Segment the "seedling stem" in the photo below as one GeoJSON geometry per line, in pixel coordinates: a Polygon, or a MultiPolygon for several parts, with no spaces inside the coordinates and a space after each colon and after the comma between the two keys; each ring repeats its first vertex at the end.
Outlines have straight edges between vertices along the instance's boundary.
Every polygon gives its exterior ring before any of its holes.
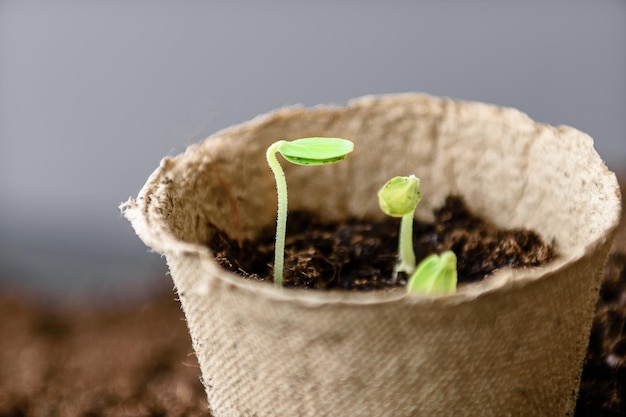
{"type": "Polygon", "coordinates": [[[288,198],[286,178],[283,170],[276,156],[279,152],[286,160],[297,165],[324,165],[342,160],[355,148],[351,141],[339,138],[313,137],[290,141],[280,140],[269,146],[266,152],[266,159],[275,177],[278,201],[273,280],[277,287],[282,287],[283,278],[285,241],[288,206],[288,198]]]}

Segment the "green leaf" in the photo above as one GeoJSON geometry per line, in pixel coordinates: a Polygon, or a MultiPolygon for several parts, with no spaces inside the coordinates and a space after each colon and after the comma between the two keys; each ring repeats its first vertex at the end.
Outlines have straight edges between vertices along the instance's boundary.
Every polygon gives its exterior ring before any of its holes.
{"type": "Polygon", "coordinates": [[[351,141],[339,138],[315,137],[297,139],[292,141],[283,141],[279,147],[278,150],[286,160],[292,163],[300,165],[323,165],[339,161],[345,158],[349,153],[353,151],[354,145],[351,141]]]}
{"type": "Polygon", "coordinates": [[[382,211],[386,214],[393,217],[402,217],[408,214],[412,214],[421,198],[420,185],[419,179],[413,175],[406,177],[398,176],[391,179],[379,190],[378,195],[379,205],[382,211]]]}
{"type": "Polygon", "coordinates": [[[407,284],[407,293],[411,294],[432,295],[442,295],[455,293],[458,278],[457,267],[457,259],[455,254],[451,251],[444,251],[441,256],[434,254],[429,256],[422,260],[409,280],[407,284]]]}

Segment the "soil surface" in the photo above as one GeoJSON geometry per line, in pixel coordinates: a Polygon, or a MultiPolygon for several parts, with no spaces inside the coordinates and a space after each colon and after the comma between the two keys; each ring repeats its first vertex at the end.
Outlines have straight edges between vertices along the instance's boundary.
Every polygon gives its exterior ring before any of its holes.
{"type": "MultiPolygon", "coordinates": [[[[104,310],[90,307],[53,310],[19,300],[0,289],[0,417],[116,416],[168,416],[181,417],[210,416],[197,365],[180,307],[171,290],[171,282],[168,277],[163,277],[162,297],[123,308],[104,310]]],[[[623,219],[605,271],[605,278],[592,331],[587,358],[583,371],[575,417],[614,417],[626,415],[626,231],[626,219],[623,219]]],[[[622,192],[626,197],[626,186],[622,192]]]]}
{"type": "Polygon", "coordinates": [[[171,416],[207,416],[207,400],[200,379],[200,370],[192,350],[182,311],[172,295],[170,286],[170,295],[142,305],[108,311],[95,310],[85,307],[77,311],[59,311],[41,310],[24,304],[11,297],[0,295],[0,417],[28,417],[171,416]]]}
{"type": "MultiPolygon", "coordinates": [[[[389,218],[380,222],[372,222],[359,219],[350,219],[340,223],[322,223],[309,213],[295,212],[289,214],[285,249],[284,286],[323,290],[334,289],[366,291],[384,289],[406,285],[406,274],[400,273],[396,282],[392,280],[394,266],[397,260],[400,218],[389,218]]],[[[505,267],[531,267],[540,265],[554,258],[554,251],[534,232],[521,229],[502,230],[472,214],[459,197],[448,197],[443,206],[434,212],[435,221],[431,223],[415,221],[413,228],[413,240],[417,262],[431,254],[451,250],[456,254],[459,284],[482,280],[498,269],[505,267]]],[[[274,250],[274,227],[264,232],[258,241],[244,242],[241,246],[216,229],[213,239],[208,244],[223,267],[248,279],[271,281],[274,250]]]]}

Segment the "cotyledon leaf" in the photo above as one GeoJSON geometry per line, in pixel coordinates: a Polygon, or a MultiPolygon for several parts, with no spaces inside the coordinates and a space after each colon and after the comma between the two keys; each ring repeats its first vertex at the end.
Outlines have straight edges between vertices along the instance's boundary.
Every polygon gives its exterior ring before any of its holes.
{"type": "Polygon", "coordinates": [[[285,141],[279,146],[278,150],[285,159],[292,163],[300,165],[323,165],[339,161],[345,158],[354,148],[354,144],[348,140],[339,138],[321,137],[311,137],[298,139],[291,141],[285,141]]]}

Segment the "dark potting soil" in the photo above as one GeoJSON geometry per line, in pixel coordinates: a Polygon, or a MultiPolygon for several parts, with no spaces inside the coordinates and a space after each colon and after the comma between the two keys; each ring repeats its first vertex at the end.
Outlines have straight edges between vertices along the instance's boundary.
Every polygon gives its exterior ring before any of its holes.
{"type": "MultiPolygon", "coordinates": [[[[364,291],[385,289],[406,285],[406,274],[400,273],[396,282],[392,280],[393,267],[397,259],[400,218],[390,218],[377,222],[358,219],[349,219],[340,223],[323,223],[307,212],[294,212],[289,214],[285,249],[284,286],[323,290],[336,289],[364,291]]],[[[459,284],[482,280],[502,267],[535,267],[555,258],[554,250],[533,231],[521,229],[500,229],[469,211],[460,197],[451,196],[446,199],[445,204],[434,212],[435,221],[431,223],[415,221],[413,237],[417,262],[431,254],[451,250],[456,254],[459,284]]],[[[241,245],[216,229],[208,245],[223,267],[247,279],[271,281],[274,250],[274,227],[264,231],[258,240],[245,242],[241,245]]]]}

